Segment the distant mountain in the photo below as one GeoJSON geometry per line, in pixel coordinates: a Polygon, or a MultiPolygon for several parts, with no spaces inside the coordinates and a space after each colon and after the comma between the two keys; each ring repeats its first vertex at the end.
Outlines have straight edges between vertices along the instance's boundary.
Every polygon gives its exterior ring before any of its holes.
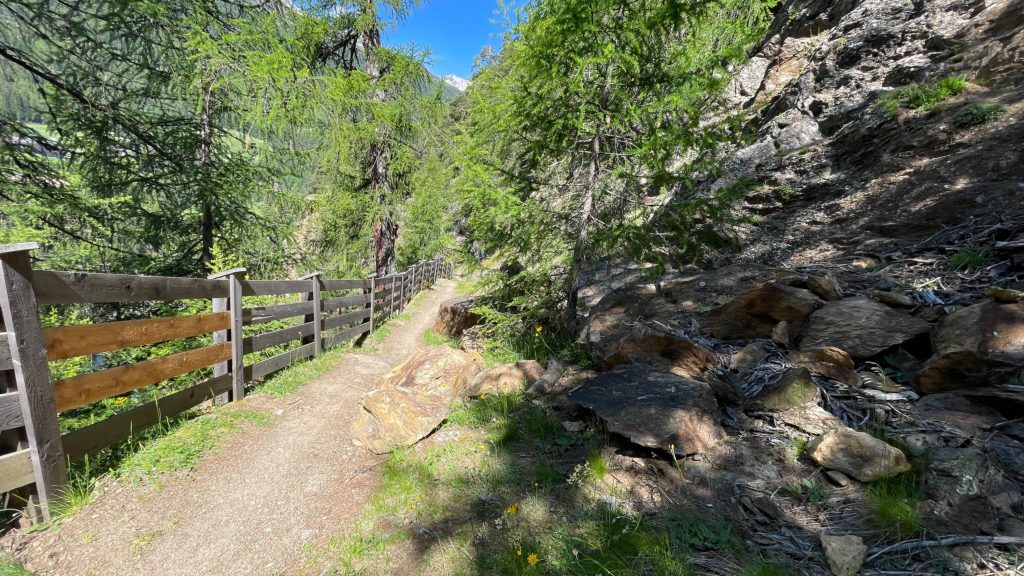
{"type": "Polygon", "coordinates": [[[465,79],[453,74],[443,76],[442,80],[447,84],[455,88],[461,92],[465,92],[469,86],[470,82],[465,79]]]}

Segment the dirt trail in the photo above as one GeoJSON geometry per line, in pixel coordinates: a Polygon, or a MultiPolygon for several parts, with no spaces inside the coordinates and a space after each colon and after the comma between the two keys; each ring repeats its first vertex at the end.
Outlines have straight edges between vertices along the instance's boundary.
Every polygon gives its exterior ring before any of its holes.
{"type": "Polygon", "coordinates": [[[375,469],[380,459],[352,444],[349,424],[359,410],[361,396],[373,387],[380,376],[411,354],[421,343],[423,332],[433,324],[439,302],[454,295],[454,282],[441,280],[425,295],[410,320],[396,323],[389,336],[376,353],[347,353],[329,374],[280,399],[254,395],[238,406],[262,410],[274,415],[271,427],[251,427],[233,436],[212,454],[207,456],[189,476],[168,478],[162,486],[116,482],[96,500],[71,519],[58,532],[31,539],[24,553],[28,568],[45,575],[87,576],[112,574],[252,576],[304,573],[304,547],[321,543],[352,523],[377,486],[375,469]]]}

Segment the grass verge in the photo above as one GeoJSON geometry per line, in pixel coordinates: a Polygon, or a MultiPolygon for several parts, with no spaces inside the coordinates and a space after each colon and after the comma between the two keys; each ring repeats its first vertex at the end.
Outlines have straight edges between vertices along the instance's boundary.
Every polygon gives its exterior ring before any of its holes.
{"type": "Polygon", "coordinates": [[[895,116],[901,109],[910,109],[920,112],[929,112],[936,109],[938,105],[966,90],[967,84],[966,78],[959,76],[951,76],[932,83],[916,83],[888,92],[878,100],[877,106],[891,116],[895,116]]]}

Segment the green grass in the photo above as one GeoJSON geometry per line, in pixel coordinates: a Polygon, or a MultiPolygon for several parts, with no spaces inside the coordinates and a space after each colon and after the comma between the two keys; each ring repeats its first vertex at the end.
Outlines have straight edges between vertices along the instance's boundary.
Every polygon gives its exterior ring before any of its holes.
{"type": "Polygon", "coordinates": [[[866,489],[867,506],[873,528],[882,533],[890,534],[894,537],[900,539],[909,537],[922,529],[922,521],[919,510],[924,497],[919,472],[912,470],[897,476],[869,483],[866,489]]]}
{"type": "Polygon", "coordinates": [[[824,484],[819,478],[808,478],[792,484],[787,485],[785,488],[790,495],[807,503],[817,503],[824,502],[827,498],[827,491],[824,484]]]}
{"type": "Polygon", "coordinates": [[[275,398],[280,398],[294,392],[306,384],[313,381],[331,371],[342,357],[351,350],[343,347],[331,350],[316,358],[294,364],[288,368],[278,372],[253,387],[251,394],[266,394],[275,398]]]}
{"type": "Polygon", "coordinates": [[[424,334],[423,341],[426,346],[447,346],[458,349],[459,348],[459,344],[458,340],[452,337],[438,334],[431,329],[427,329],[424,334]]]}
{"type": "Polygon", "coordinates": [[[19,564],[5,555],[0,555],[0,576],[34,576],[32,573],[26,570],[19,564]]]}
{"type": "Polygon", "coordinates": [[[599,433],[568,434],[555,413],[516,394],[490,395],[453,408],[443,431],[458,432],[457,439],[395,451],[380,465],[380,486],[353,527],[335,536],[324,546],[309,549],[308,572],[330,574],[388,574],[408,567],[411,558],[423,573],[508,575],[555,574],[574,576],[621,575],[689,575],[697,572],[687,559],[695,552],[716,551],[728,556],[747,574],[785,574],[780,568],[746,552],[744,541],[724,520],[701,510],[670,506],[655,516],[633,513],[615,504],[622,490],[607,478],[614,470],[599,433]]]}
{"type": "Polygon", "coordinates": [[[933,83],[916,83],[888,92],[878,100],[877,106],[891,116],[895,116],[901,109],[910,109],[920,112],[929,112],[937,108],[940,104],[964,91],[967,86],[966,78],[959,76],[951,76],[933,83]]]}
{"type": "Polygon", "coordinates": [[[1003,116],[1007,112],[1007,107],[997,102],[987,101],[976,101],[968,104],[961,109],[953,118],[953,123],[958,127],[963,128],[967,128],[979,126],[992,122],[1003,116]]]}
{"type": "Polygon", "coordinates": [[[991,265],[992,261],[989,255],[989,249],[986,247],[978,248],[966,248],[959,251],[949,257],[948,262],[948,268],[955,271],[960,270],[971,270],[984,268],[991,265]]]}
{"type": "Polygon", "coordinates": [[[157,481],[162,474],[187,471],[193,469],[203,455],[216,448],[226,437],[246,424],[261,426],[269,426],[272,416],[261,412],[234,409],[230,407],[213,411],[193,419],[175,428],[165,435],[143,447],[128,457],[113,473],[117,476],[126,477],[134,481],[157,481]]]}
{"type": "Polygon", "coordinates": [[[796,437],[791,440],[792,444],[790,454],[794,460],[797,460],[805,454],[807,449],[808,439],[803,437],[796,437]]]}

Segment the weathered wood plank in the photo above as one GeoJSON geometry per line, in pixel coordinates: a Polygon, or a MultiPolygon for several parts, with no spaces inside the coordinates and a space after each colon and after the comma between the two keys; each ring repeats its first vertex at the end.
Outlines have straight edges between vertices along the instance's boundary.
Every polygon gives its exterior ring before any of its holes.
{"type": "Polygon", "coordinates": [[[302,316],[313,313],[313,303],[308,301],[303,302],[273,305],[269,306],[248,308],[243,311],[243,317],[245,325],[254,325],[276,321],[298,316],[302,316]]]}
{"type": "Polygon", "coordinates": [[[26,485],[31,484],[35,481],[30,448],[17,451],[0,456],[0,493],[7,492],[26,485]]]}
{"type": "MultiPolygon", "coordinates": [[[[53,390],[49,378],[49,372],[38,313],[38,305],[33,286],[33,271],[31,267],[29,251],[33,245],[29,245],[16,251],[9,247],[0,248],[0,314],[2,318],[1,332],[10,333],[9,339],[13,379],[7,378],[9,385],[12,381],[21,406],[25,434],[30,452],[36,490],[44,519],[49,519],[49,503],[67,482],[67,469],[59,439],[59,430],[53,390]]],[[[32,517],[38,516],[35,510],[29,510],[32,517]]]]}
{"type": "Polygon", "coordinates": [[[135,346],[141,346],[200,335],[228,328],[230,316],[227,312],[220,312],[189,316],[147,319],[44,329],[43,334],[48,360],[52,361],[135,346]]]}
{"type": "Polygon", "coordinates": [[[228,280],[230,284],[228,304],[231,317],[231,324],[229,334],[229,343],[231,361],[229,369],[232,380],[232,401],[238,401],[243,399],[245,394],[243,323],[243,294],[244,272],[231,275],[228,280]]]}
{"type": "Polygon", "coordinates": [[[5,370],[9,370],[13,368],[13,363],[11,358],[10,341],[8,333],[0,333],[0,371],[5,370]]]}
{"type": "Polygon", "coordinates": [[[126,439],[158,423],[163,419],[170,418],[198,405],[204,401],[230,390],[232,385],[230,375],[225,374],[208,379],[185,389],[90,425],[70,432],[62,436],[64,451],[71,462],[77,462],[85,457],[115,443],[126,439]]]}
{"type": "Polygon", "coordinates": [[[76,272],[36,271],[33,278],[33,287],[39,304],[100,303],[118,302],[163,301],[187,299],[206,299],[227,295],[228,285],[226,281],[194,278],[162,277],[76,272]]]}
{"type": "MultiPolygon", "coordinates": [[[[229,299],[224,297],[212,299],[212,308],[213,312],[228,312],[229,299]]],[[[229,375],[230,370],[230,365],[228,361],[223,361],[213,365],[213,376],[216,377],[229,375]]],[[[229,341],[228,330],[224,329],[213,333],[213,344],[222,344],[229,341]]],[[[222,405],[230,402],[230,396],[229,392],[225,391],[215,398],[215,405],[222,405]]]]}
{"type": "Polygon", "coordinates": [[[353,322],[365,320],[369,318],[370,312],[368,309],[361,309],[351,312],[329,317],[324,320],[324,330],[336,329],[345,325],[353,322]]]}
{"type": "Polygon", "coordinates": [[[311,280],[242,280],[242,292],[243,296],[282,295],[310,292],[313,284],[311,280]]]}
{"type": "Polygon", "coordinates": [[[323,290],[326,291],[351,290],[364,290],[370,288],[370,281],[367,279],[341,279],[339,280],[323,280],[323,290]]]}
{"type": "Polygon", "coordinates": [[[246,354],[263,350],[273,346],[281,344],[315,334],[315,324],[311,322],[304,324],[290,327],[266,333],[245,338],[243,342],[243,349],[246,354]]]}
{"type": "Polygon", "coordinates": [[[311,302],[313,305],[312,313],[305,315],[303,319],[305,323],[313,323],[313,336],[304,336],[302,340],[303,344],[314,343],[314,355],[321,355],[322,351],[322,281],[320,277],[321,273],[317,272],[304,277],[310,279],[313,283],[313,290],[303,296],[303,300],[311,302]]]}
{"type": "Polygon", "coordinates": [[[345,342],[355,337],[364,333],[370,332],[370,323],[364,323],[340,332],[329,335],[324,339],[324,348],[328,349],[345,342]]]}
{"type": "Polygon", "coordinates": [[[341,297],[323,299],[324,312],[328,312],[344,308],[356,306],[362,306],[369,303],[370,298],[369,294],[360,294],[360,295],[341,297]]]}
{"type": "Polygon", "coordinates": [[[166,380],[170,378],[206,367],[231,358],[231,343],[221,343],[207,347],[191,350],[133,364],[78,376],[55,382],[53,386],[57,412],[61,412],[166,380]]]}
{"type": "Polygon", "coordinates": [[[25,424],[17,391],[0,394],[0,431],[8,430],[21,427],[25,424]]]}
{"type": "Polygon", "coordinates": [[[259,379],[288,366],[297,361],[313,356],[315,352],[315,347],[313,343],[310,343],[254,364],[250,367],[246,368],[249,380],[259,379]]]}

